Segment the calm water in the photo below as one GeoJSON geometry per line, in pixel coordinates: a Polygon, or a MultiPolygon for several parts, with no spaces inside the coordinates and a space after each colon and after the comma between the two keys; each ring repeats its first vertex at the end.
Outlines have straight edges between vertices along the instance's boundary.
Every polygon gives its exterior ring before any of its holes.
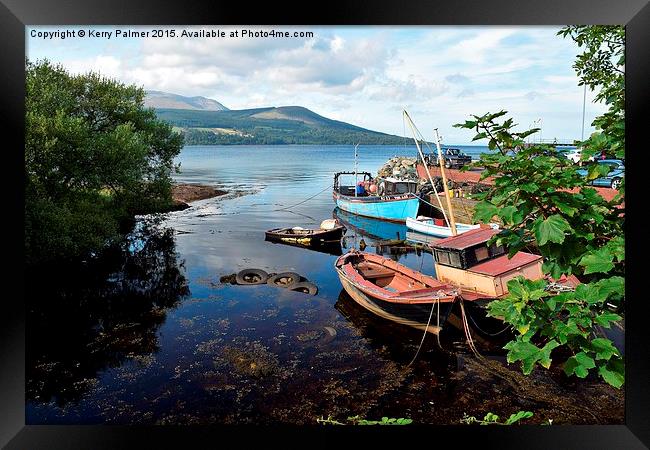
{"type": "MultiPolygon", "coordinates": [[[[428,336],[414,364],[409,365],[420,344],[422,333],[382,321],[361,309],[344,293],[333,268],[334,255],[266,242],[263,231],[280,225],[311,227],[334,215],[330,188],[334,171],[353,170],[353,146],[199,146],[185,148],[179,158],[182,168],[177,181],[215,185],[229,191],[227,196],[195,202],[190,209],[168,214],[160,224],[143,224],[119,250],[73,274],[56,278],[56,288],[50,286],[45,297],[39,286],[33,287],[28,326],[27,423],[278,423],[315,424],[318,417],[409,417],[419,423],[458,423],[465,413],[478,416],[490,411],[506,416],[521,409],[534,411],[538,423],[549,417],[556,423],[622,423],[623,394],[593,382],[574,385],[556,372],[536,371],[534,377],[525,377],[506,367],[498,338],[478,346],[488,359],[478,361],[467,348],[463,333],[447,325],[438,343],[428,336]],[[269,286],[240,286],[220,283],[220,278],[248,267],[272,272],[295,271],[318,286],[318,295],[312,296],[269,286]]],[[[433,275],[432,255],[413,248],[376,247],[376,240],[406,236],[406,227],[343,215],[348,227],[341,251],[365,241],[369,250],[386,254],[406,265],[433,275]]],[[[415,156],[415,147],[359,146],[359,170],[373,173],[393,155],[415,156]]],[[[463,147],[475,158],[485,147],[463,147]]]]}

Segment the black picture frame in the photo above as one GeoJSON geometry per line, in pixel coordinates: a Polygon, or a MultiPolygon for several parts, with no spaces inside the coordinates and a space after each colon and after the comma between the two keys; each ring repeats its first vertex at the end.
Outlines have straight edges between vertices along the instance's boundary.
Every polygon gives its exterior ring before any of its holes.
{"type": "Polygon", "coordinates": [[[648,109],[650,70],[650,6],[647,0],[606,1],[574,0],[517,1],[507,0],[449,2],[390,2],[385,0],[369,2],[268,2],[264,3],[149,0],[88,1],[0,0],[0,108],[5,141],[5,189],[12,196],[5,200],[8,229],[5,248],[10,248],[6,277],[6,293],[0,314],[1,361],[0,444],[10,449],[67,448],[124,448],[138,442],[146,448],[165,447],[182,441],[184,448],[224,446],[227,438],[235,438],[239,445],[249,446],[253,436],[247,427],[25,426],[25,348],[22,249],[24,207],[22,185],[24,111],[25,25],[93,25],[213,24],[416,25],[560,25],[569,24],[625,24],[627,29],[626,62],[626,139],[631,150],[627,156],[626,201],[627,275],[625,424],[618,426],[548,426],[485,427],[469,426],[393,427],[362,427],[254,428],[255,434],[269,444],[274,440],[306,446],[327,444],[331,438],[361,437],[367,445],[371,442],[421,445],[414,435],[431,445],[445,445],[443,439],[462,447],[548,449],[641,449],[650,446],[650,381],[647,312],[641,273],[647,267],[642,259],[644,190],[642,169],[644,144],[641,140],[648,109]]]}

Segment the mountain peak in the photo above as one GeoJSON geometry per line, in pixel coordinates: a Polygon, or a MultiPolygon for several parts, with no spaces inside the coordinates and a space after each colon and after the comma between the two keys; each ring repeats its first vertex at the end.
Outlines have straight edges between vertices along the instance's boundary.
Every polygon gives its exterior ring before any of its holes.
{"type": "Polygon", "coordinates": [[[216,111],[227,111],[229,109],[219,102],[215,100],[200,96],[195,96],[191,97],[160,91],[152,90],[147,90],[145,95],[144,106],[158,109],[162,108],[173,109],[216,111]]]}

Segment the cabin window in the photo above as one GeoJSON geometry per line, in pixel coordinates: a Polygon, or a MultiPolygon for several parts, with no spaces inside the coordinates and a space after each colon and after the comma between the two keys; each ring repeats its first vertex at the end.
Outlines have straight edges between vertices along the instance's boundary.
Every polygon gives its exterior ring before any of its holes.
{"type": "Polygon", "coordinates": [[[488,249],[487,247],[479,247],[475,249],[475,255],[477,262],[479,262],[489,258],[489,254],[488,249]]]}
{"type": "Polygon", "coordinates": [[[460,254],[455,252],[450,252],[449,254],[450,260],[450,264],[455,267],[461,267],[460,254]]]}
{"type": "Polygon", "coordinates": [[[408,184],[406,183],[399,183],[395,184],[395,193],[398,194],[403,194],[408,192],[408,184]]]}
{"type": "Polygon", "coordinates": [[[489,248],[489,255],[491,256],[495,256],[500,255],[505,253],[505,250],[503,246],[501,245],[498,246],[493,244],[489,248]]]}
{"type": "Polygon", "coordinates": [[[449,253],[448,252],[436,251],[436,259],[439,263],[449,265],[450,263],[449,253]]]}

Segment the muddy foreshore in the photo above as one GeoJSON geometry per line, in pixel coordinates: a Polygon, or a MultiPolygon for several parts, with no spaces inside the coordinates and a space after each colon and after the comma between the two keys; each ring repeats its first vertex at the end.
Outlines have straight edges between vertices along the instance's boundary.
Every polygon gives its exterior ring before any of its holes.
{"type": "Polygon", "coordinates": [[[227,191],[220,190],[208,185],[194,184],[175,184],[172,188],[172,199],[175,209],[181,210],[189,208],[191,202],[210,198],[220,196],[227,194],[227,191]]]}

